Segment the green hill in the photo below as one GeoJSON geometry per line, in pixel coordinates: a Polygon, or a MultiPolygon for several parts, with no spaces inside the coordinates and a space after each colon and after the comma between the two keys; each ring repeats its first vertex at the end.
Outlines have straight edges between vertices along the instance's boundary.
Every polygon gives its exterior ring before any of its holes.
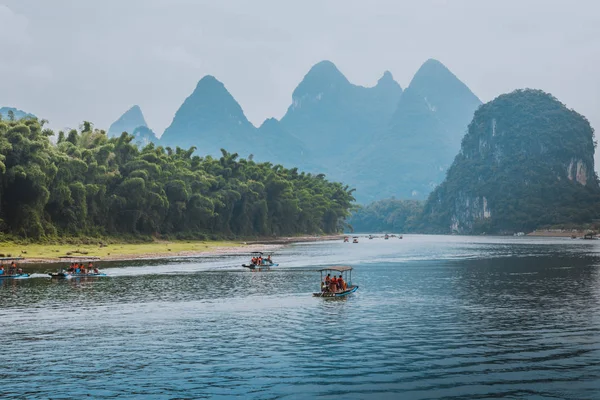
{"type": "Polygon", "coordinates": [[[461,149],[448,173],[446,180],[430,195],[424,210],[424,224],[437,231],[465,233],[529,231],[545,225],[586,222],[597,216],[597,205],[600,200],[600,191],[594,168],[594,139],[593,130],[585,117],[568,108],[551,95],[538,90],[526,89],[502,95],[478,109],[462,142],[461,149]]]}

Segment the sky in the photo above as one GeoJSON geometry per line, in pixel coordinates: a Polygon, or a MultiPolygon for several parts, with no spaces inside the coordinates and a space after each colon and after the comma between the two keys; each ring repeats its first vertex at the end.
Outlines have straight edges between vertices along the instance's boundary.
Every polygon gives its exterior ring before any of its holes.
{"type": "Polygon", "coordinates": [[[268,117],[282,118],[291,102],[292,92],[313,64],[325,59],[331,60],[355,84],[372,87],[387,69],[404,89],[422,63],[431,57],[441,61],[484,102],[515,89],[528,87],[545,90],[589,119],[593,127],[600,130],[600,2],[596,0],[388,0],[305,0],[299,1],[247,0],[0,0],[0,106],[13,106],[49,120],[52,128],[76,127],[84,120],[93,121],[97,127],[105,129],[133,104],[140,106],[150,127],[160,136],[173,119],[174,113],[204,75],[211,74],[221,81],[240,104],[249,120],[258,126],[268,117]]]}

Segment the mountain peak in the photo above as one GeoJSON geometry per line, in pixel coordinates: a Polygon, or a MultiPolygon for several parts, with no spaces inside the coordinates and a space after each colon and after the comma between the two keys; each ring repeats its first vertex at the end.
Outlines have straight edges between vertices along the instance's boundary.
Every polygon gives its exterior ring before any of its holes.
{"type": "Polygon", "coordinates": [[[201,78],[198,82],[196,86],[196,91],[198,88],[202,88],[208,86],[220,86],[224,87],[224,84],[215,77],[211,75],[205,75],[205,76],[201,78]]]}
{"type": "Polygon", "coordinates": [[[341,72],[334,63],[328,60],[323,60],[312,67],[309,71],[305,77],[305,81],[307,78],[318,79],[323,79],[348,82],[347,78],[341,72]]]}
{"type": "Polygon", "coordinates": [[[140,107],[138,105],[134,105],[129,109],[111,125],[108,131],[108,137],[116,137],[120,136],[122,132],[127,132],[133,134],[136,128],[141,127],[148,127],[140,107]]]}
{"type": "Polygon", "coordinates": [[[236,101],[227,89],[224,84],[215,77],[211,75],[204,75],[198,82],[194,90],[187,100],[203,98],[208,100],[218,98],[232,105],[234,103],[239,107],[236,101]]]}
{"type": "Polygon", "coordinates": [[[278,126],[280,122],[275,118],[271,117],[271,118],[264,119],[266,120],[260,125],[259,129],[265,129],[273,127],[278,126]]]}
{"type": "Polygon", "coordinates": [[[409,87],[419,90],[434,87],[443,87],[447,85],[461,85],[468,90],[468,88],[443,64],[439,61],[434,59],[428,59],[418,70],[411,81],[409,87]]]}
{"type": "Polygon", "coordinates": [[[347,79],[331,61],[325,60],[314,65],[305,76],[293,93],[293,98],[298,98],[303,96],[327,92],[338,89],[343,86],[350,85],[350,83],[347,79]]]}
{"type": "Polygon", "coordinates": [[[386,70],[378,81],[378,85],[382,83],[384,83],[394,81],[394,79],[392,74],[390,71],[386,70]]]}
{"type": "Polygon", "coordinates": [[[475,94],[456,76],[444,65],[440,62],[434,59],[429,59],[417,71],[405,92],[410,93],[407,95],[421,97],[428,107],[433,111],[450,114],[454,114],[459,113],[463,104],[462,110],[467,112],[469,121],[472,117],[472,112],[482,103],[475,94]]]}
{"type": "Polygon", "coordinates": [[[177,111],[170,126],[166,129],[161,137],[162,142],[185,147],[196,146],[201,154],[219,155],[221,147],[231,151],[245,151],[252,142],[255,128],[247,119],[241,107],[222,82],[210,75],[206,75],[199,81],[194,90],[177,111]]]}
{"type": "Polygon", "coordinates": [[[394,79],[391,73],[391,72],[386,70],[378,81],[375,87],[376,88],[391,88],[391,90],[395,90],[396,91],[401,92],[402,90],[400,86],[394,79]]]}

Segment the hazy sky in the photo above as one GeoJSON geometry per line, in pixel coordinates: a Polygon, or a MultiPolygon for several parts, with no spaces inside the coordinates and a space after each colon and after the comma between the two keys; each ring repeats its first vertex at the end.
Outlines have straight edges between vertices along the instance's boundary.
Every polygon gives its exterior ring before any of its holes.
{"type": "Polygon", "coordinates": [[[76,127],[84,118],[105,129],[134,103],[140,105],[151,128],[160,135],[170,123],[175,112],[203,75],[212,74],[222,81],[241,105],[249,119],[257,126],[267,117],[282,117],[290,103],[293,90],[312,65],[328,58],[355,84],[373,86],[385,70],[389,70],[404,89],[420,65],[428,58],[439,59],[485,102],[500,94],[524,87],[538,88],[549,92],[588,118],[594,127],[600,128],[600,2],[596,0],[559,1],[547,0],[437,0],[391,1],[259,0],[245,1],[137,0],[0,0],[0,78],[0,106],[14,106],[48,119],[53,128],[76,127]]]}

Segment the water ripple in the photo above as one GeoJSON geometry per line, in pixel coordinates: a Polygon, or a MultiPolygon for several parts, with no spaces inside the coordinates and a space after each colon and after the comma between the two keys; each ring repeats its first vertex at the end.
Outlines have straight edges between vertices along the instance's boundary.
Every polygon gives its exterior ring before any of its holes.
{"type": "Polygon", "coordinates": [[[405,235],[403,241],[374,240],[358,244],[320,243],[291,246],[276,255],[283,267],[264,274],[240,270],[243,257],[233,256],[103,265],[111,278],[82,280],[54,281],[43,277],[15,282],[0,282],[0,383],[0,397],[10,399],[33,398],[157,399],[214,398],[284,399],[288,398],[401,399],[567,398],[597,399],[600,388],[600,261],[597,247],[580,241],[498,238],[422,237],[405,235]],[[353,280],[362,287],[355,295],[339,302],[310,297],[319,275],[311,270],[321,265],[344,263],[354,265],[353,280]]]}

